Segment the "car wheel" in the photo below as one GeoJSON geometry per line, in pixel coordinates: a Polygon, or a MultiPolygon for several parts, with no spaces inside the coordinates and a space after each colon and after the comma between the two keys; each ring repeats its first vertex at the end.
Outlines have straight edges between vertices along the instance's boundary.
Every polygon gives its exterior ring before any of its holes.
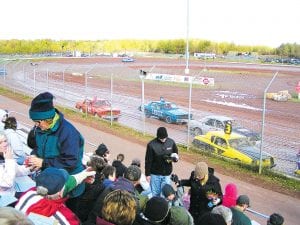
{"type": "Polygon", "coordinates": [[[147,111],[143,111],[145,112],[145,116],[148,118],[152,117],[151,116],[151,113],[147,111]]]}
{"type": "Polygon", "coordinates": [[[172,122],[172,120],[170,116],[167,116],[165,119],[165,121],[169,124],[173,123],[172,122]]]}
{"type": "Polygon", "coordinates": [[[204,134],[203,133],[201,129],[197,127],[194,129],[194,134],[195,136],[200,135],[204,134]]]}

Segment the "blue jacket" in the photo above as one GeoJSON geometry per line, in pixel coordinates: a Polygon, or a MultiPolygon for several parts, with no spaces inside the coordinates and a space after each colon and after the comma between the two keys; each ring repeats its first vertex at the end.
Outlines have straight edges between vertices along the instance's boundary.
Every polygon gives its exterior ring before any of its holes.
{"type": "MultiPolygon", "coordinates": [[[[43,131],[38,127],[35,133],[35,138],[37,147],[33,150],[31,154],[37,155],[38,157],[43,159],[43,163],[42,170],[48,167],[62,168],[68,171],[72,175],[80,172],[84,170],[84,166],[82,163],[84,142],[83,138],[79,132],[71,123],[64,119],[64,115],[57,110],[56,111],[59,115],[59,119],[51,129],[43,131]]],[[[71,194],[72,197],[76,197],[83,193],[84,189],[84,183],[72,191],[71,194]]]]}

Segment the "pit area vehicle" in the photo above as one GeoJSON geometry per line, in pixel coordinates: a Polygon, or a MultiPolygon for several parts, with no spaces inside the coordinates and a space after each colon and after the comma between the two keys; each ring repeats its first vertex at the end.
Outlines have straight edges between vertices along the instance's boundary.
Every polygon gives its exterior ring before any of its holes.
{"type": "MultiPolygon", "coordinates": [[[[160,101],[152,101],[147,104],[144,105],[144,112],[146,117],[153,117],[164,121],[167,123],[172,124],[170,123],[178,124],[182,124],[187,123],[189,118],[189,114],[188,112],[184,110],[179,108],[176,104],[172,102],[166,101],[161,96],[160,101]]],[[[139,110],[143,111],[142,110],[142,107],[140,105],[139,110]]],[[[192,114],[191,113],[190,118],[191,119],[192,118],[192,114]]]]}
{"type": "Polygon", "coordinates": [[[87,113],[94,116],[104,119],[105,119],[112,120],[110,119],[116,120],[120,117],[121,113],[120,109],[112,108],[111,104],[108,100],[104,99],[99,99],[95,97],[93,99],[89,98],[84,99],[82,102],[77,102],[75,106],[76,109],[83,113],[87,113]]]}
{"type": "Polygon", "coordinates": [[[135,60],[133,58],[129,57],[124,57],[126,58],[122,58],[122,62],[134,62],[135,60]]]}
{"type": "MultiPolygon", "coordinates": [[[[260,154],[260,150],[255,146],[251,144],[246,136],[233,132],[226,133],[223,131],[208,131],[205,135],[201,135],[195,136],[192,143],[196,147],[204,151],[210,152],[210,153],[225,157],[242,163],[254,166],[259,166],[260,154]]],[[[271,168],[275,166],[274,157],[270,154],[263,151],[262,154],[262,166],[265,167],[271,168]]]]}

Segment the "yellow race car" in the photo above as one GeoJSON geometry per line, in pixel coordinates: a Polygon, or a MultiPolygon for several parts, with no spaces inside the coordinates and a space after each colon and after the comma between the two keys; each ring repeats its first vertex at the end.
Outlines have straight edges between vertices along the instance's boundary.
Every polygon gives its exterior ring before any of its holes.
{"type": "MultiPolygon", "coordinates": [[[[259,166],[260,154],[260,150],[254,145],[250,143],[246,136],[236,133],[232,132],[226,133],[223,131],[208,131],[205,135],[201,135],[195,136],[193,141],[193,145],[203,150],[235,160],[247,164],[255,166],[259,166]]],[[[262,166],[271,168],[275,166],[274,159],[270,154],[266,152],[262,152],[262,166]]]]}

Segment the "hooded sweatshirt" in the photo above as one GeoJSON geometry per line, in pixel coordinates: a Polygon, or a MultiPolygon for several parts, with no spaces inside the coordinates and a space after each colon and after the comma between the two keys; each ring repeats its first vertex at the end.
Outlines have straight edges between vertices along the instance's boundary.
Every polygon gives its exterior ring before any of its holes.
{"type": "Polygon", "coordinates": [[[226,185],[225,189],[225,193],[223,197],[222,204],[223,205],[230,208],[231,207],[235,206],[238,194],[237,187],[235,184],[231,183],[230,183],[226,185]]]}

